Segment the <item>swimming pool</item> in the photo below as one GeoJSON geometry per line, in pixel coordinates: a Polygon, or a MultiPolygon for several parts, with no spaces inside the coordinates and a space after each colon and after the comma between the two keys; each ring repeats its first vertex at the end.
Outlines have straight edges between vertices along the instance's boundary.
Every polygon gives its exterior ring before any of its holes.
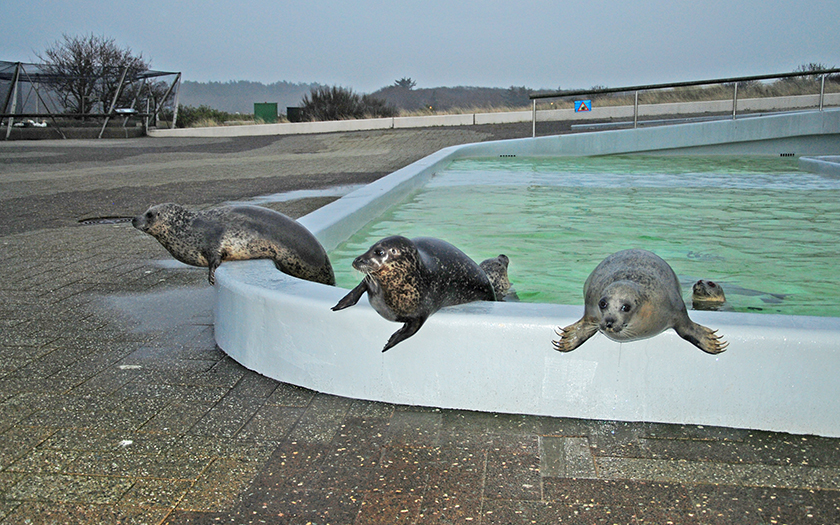
{"type": "MultiPolygon", "coordinates": [[[[225,262],[217,272],[214,331],[217,344],[236,361],[267,376],[323,392],[362,399],[436,407],[551,416],[725,426],[840,437],[840,423],[835,407],[840,391],[840,317],[694,311],[692,320],[719,330],[730,344],[726,353],[707,355],[669,330],[650,339],[621,344],[597,335],[571,353],[553,351],[554,328],[576,322],[583,312],[582,297],[570,304],[514,302],[480,302],[448,307],[434,314],[417,334],[385,354],[379,350],[398,325],[384,320],[363,300],[355,307],[337,313],[330,310],[349,290],[302,281],[277,272],[270,261],[225,262]]],[[[656,151],[664,155],[721,153],[743,155],[830,154],[840,147],[840,111],[833,111],[617,131],[483,143],[446,148],[397,171],[300,219],[330,251],[372,220],[420,189],[454,161],[492,157],[586,156],[656,151]]],[[[836,164],[829,171],[840,177],[836,164]]]]}
{"type": "Polygon", "coordinates": [[[627,248],[645,248],[667,259],[683,282],[686,298],[690,297],[690,285],[700,277],[722,283],[727,293],[727,308],[733,311],[840,317],[840,287],[834,286],[840,255],[837,245],[840,228],[840,180],[798,170],[796,159],[764,156],[619,156],[544,158],[489,158],[456,160],[434,174],[427,185],[368,224],[330,253],[339,286],[352,288],[361,277],[349,264],[377,240],[389,235],[441,237],[459,247],[478,261],[504,253],[511,258],[510,277],[522,302],[577,304],[582,301],[582,285],[591,270],[608,254],[627,248]]]}

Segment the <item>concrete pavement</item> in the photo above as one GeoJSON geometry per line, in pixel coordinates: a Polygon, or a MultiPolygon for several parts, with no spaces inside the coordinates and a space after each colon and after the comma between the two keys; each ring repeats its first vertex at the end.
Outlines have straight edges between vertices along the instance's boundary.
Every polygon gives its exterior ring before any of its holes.
{"type": "MultiPolygon", "coordinates": [[[[455,411],[367,402],[322,394],[271,380],[243,368],[214,346],[211,290],[205,271],[176,264],[155,240],[118,221],[80,225],[82,219],[133,216],[151,204],[170,200],[200,207],[272,193],[366,183],[448,145],[529,135],[529,124],[230,139],[144,139],[93,141],[0,142],[0,523],[353,523],[689,523],[840,523],[840,440],[736,429],[577,420],[455,411]]],[[[317,196],[269,205],[292,216],[301,216],[335,197],[317,196]]]]}

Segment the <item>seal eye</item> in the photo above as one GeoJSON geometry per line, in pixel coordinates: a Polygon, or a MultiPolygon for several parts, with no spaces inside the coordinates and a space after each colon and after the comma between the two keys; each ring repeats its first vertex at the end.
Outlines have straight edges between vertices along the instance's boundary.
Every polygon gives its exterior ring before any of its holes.
{"type": "Polygon", "coordinates": [[[381,257],[385,255],[385,251],[381,249],[378,248],[374,250],[374,255],[378,257],[381,257]]]}
{"type": "Polygon", "coordinates": [[[714,282],[710,281],[708,281],[708,283],[709,287],[714,288],[717,286],[714,282]]]}
{"type": "Polygon", "coordinates": [[[147,219],[149,219],[153,218],[153,212],[149,211],[147,211],[146,216],[147,219]]]}
{"type": "Polygon", "coordinates": [[[631,309],[631,305],[626,303],[621,305],[620,310],[622,312],[629,312],[631,309]]]}
{"type": "Polygon", "coordinates": [[[601,310],[605,310],[606,309],[608,305],[606,300],[605,299],[601,299],[598,304],[598,305],[601,310]]]}

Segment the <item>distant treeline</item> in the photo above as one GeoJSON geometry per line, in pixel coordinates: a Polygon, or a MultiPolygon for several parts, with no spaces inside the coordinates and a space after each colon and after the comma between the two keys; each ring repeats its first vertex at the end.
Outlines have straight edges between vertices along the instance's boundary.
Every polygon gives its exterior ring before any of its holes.
{"type": "Polygon", "coordinates": [[[525,87],[493,88],[460,86],[456,87],[421,88],[409,88],[396,85],[392,85],[373,92],[371,96],[381,99],[403,111],[412,112],[416,111],[445,112],[456,108],[464,110],[469,109],[517,108],[528,106],[530,102],[529,95],[533,90],[525,87]]]}
{"type": "Polygon", "coordinates": [[[254,103],[271,102],[277,102],[279,112],[285,113],[288,106],[295,107],[299,106],[303,96],[309,94],[312,89],[320,87],[319,83],[293,83],[281,81],[270,84],[248,81],[206,82],[183,81],[180,88],[180,104],[193,107],[206,106],[214,109],[232,113],[252,114],[254,110],[254,103]]]}
{"type": "MultiPolygon", "coordinates": [[[[226,112],[250,114],[254,112],[254,102],[277,102],[279,112],[285,114],[286,107],[301,107],[303,97],[310,94],[312,90],[326,86],[316,83],[292,83],[283,81],[270,84],[249,81],[205,82],[185,81],[181,83],[180,104],[194,107],[205,106],[226,112]]],[[[430,111],[434,112],[470,108],[486,108],[523,107],[529,104],[528,94],[533,91],[525,87],[498,88],[464,87],[412,88],[391,85],[369,94],[404,112],[430,111]]]]}

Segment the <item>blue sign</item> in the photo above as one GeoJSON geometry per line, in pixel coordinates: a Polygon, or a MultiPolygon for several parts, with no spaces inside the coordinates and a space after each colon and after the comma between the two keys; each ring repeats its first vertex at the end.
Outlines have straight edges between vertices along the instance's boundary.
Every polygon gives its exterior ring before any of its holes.
{"type": "Polygon", "coordinates": [[[591,111],[591,100],[583,100],[579,101],[574,101],[575,112],[591,111]]]}

